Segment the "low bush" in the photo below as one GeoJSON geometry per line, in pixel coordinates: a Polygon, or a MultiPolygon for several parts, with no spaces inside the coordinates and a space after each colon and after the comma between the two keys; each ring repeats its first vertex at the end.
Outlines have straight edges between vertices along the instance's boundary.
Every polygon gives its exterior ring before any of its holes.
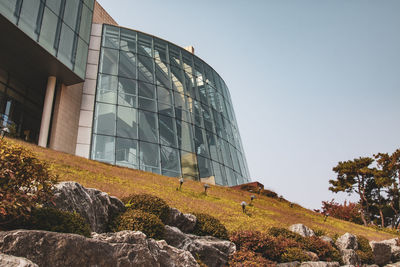
{"type": "Polygon", "coordinates": [[[112,225],[112,230],[116,232],[125,230],[140,231],[147,235],[147,237],[157,239],[162,239],[164,235],[164,225],[160,218],[153,214],[141,210],[129,209],[117,217],[114,221],[112,225]]]}
{"type": "Polygon", "coordinates": [[[306,261],[310,261],[311,259],[311,257],[305,253],[302,249],[297,247],[292,247],[294,248],[287,248],[285,252],[282,254],[280,262],[288,262],[299,261],[301,262],[306,261]]]}
{"type": "Polygon", "coordinates": [[[320,237],[323,236],[327,235],[325,230],[320,228],[314,228],[316,229],[312,229],[316,236],[320,237]]]}
{"type": "Polygon", "coordinates": [[[193,231],[193,234],[202,236],[209,235],[213,236],[218,238],[227,240],[229,237],[228,232],[226,228],[219,220],[212,216],[207,214],[201,213],[194,213],[192,214],[196,216],[197,220],[196,224],[193,231]]]}
{"type": "Polygon", "coordinates": [[[360,259],[362,264],[373,264],[374,262],[374,256],[372,250],[372,249],[369,244],[369,240],[366,238],[362,236],[357,236],[358,245],[358,249],[356,252],[360,259]]]}
{"type": "Polygon", "coordinates": [[[275,237],[284,237],[290,239],[292,239],[298,242],[303,242],[304,237],[303,237],[299,234],[293,232],[285,228],[279,227],[272,227],[268,229],[268,234],[269,234],[275,237]]]}
{"type": "Polygon", "coordinates": [[[22,227],[27,229],[42,230],[64,233],[72,233],[90,237],[90,233],[91,233],[89,224],[78,213],[74,213],[55,209],[56,208],[38,208],[34,209],[28,218],[22,221],[18,228],[22,227]]]}
{"type": "Polygon", "coordinates": [[[261,195],[262,195],[272,198],[278,198],[278,194],[270,190],[265,189],[261,191],[261,195]]]}
{"type": "Polygon", "coordinates": [[[136,210],[138,209],[155,215],[160,218],[162,222],[166,222],[169,215],[170,208],[166,202],[162,199],[156,196],[148,194],[134,194],[129,196],[122,199],[127,208],[136,210]]]}
{"type": "Polygon", "coordinates": [[[315,236],[311,236],[313,237],[305,237],[303,240],[302,245],[305,250],[313,252],[317,254],[320,260],[327,261],[340,261],[341,257],[339,251],[330,244],[322,240],[315,236]]]}
{"type": "Polygon", "coordinates": [[[276,266],[275,262],[266,259],[259,254],[252,251],[246,250],[239,250],[230,257],[229,266],[241,267],[248,266],[276,266]]]}

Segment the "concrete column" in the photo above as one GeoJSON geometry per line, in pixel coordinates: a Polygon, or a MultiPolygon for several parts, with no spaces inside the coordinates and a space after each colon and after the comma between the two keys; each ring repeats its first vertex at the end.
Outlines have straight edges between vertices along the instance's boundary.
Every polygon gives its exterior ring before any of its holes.
{"type": "Polygon", "coordinates": [[[49,76],[46,91],[43,109],[41,123],[38,146],[46,147],[49,133],[49,129],[51,118],[52,108],[55,90],[56,82],[56,77],[52,76],[49,76]]]}

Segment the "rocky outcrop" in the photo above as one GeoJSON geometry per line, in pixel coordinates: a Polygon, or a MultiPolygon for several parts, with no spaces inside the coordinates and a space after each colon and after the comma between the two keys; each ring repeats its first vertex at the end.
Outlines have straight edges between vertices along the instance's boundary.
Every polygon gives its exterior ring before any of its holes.
{"type": "Polygon", "coordinates": [[[92,238],[86,238],[80,235],[31,230],[14,230],[16,231],[0,232],[0,252],[15,256],[24,257],[41,266],[140,266],[198,266],[192,255],[188,252],[167,245],[165,241],[156,241],[152,239],[147,239],[145,235],[140,232],[126,231],[101,235],[96,235],[92,238]]]}
{"type": "Polygon", "coordinates": [[[361,262],[355,250],[351,249],[344,249],[340,251],[342,256],[342,260],[345,265],[350,265],[357,266],[361,264],[361,262]]]}
{"type": "Polygon", "coordinates": [[[56,185],[55,190],[54,204],[56,208],[72,212],[77,212],[89,223],[92,231],[100,233],[107,231],[107,225],[114,215],[119,213],[125,210],[124,204],[117,198],[110,196],[106,193],[96,189],[84,187],[78,183],[74,182],[61,182],[56,185]]]}
{"type": "Polygon", "coordinates": [[[306,226],[302,224],[293,224],[295,225],[291,225],[289,228],[290,231],[297,233],[304,237],[315,236],[315,232],[306,226]]]}
{"type": "Polygon", "coordinates": [[[229,256],[233,254],[236,250],[236,246],[232,242],[224,240],[209,236],[197,236],[189,234],[185,234],[176,227],[172,227],[167,225],[165,228],[165,232],[164,236],[167,243],[172,246],[181,249],[188,251],[195,257],[198,255],[199,259],[205,264],[210,267],[222,266],[226,265],[229,259],[229,256]]]}
{"type": "Polygon", "coordinates": [[[339,250],[350,249],[354,250],[358,249],[358,245],[357,238],[355,235],[348,233],[343,234],[345,235],[340,236],[337,240],[335,244],[339,250]]]}
{"type": "Polygon", "coordinates": [[[15,267],[38,267],[38,265],[27,259],[22,257],[18,257],[10,255],[8,255],[0,253],[0,266],[15,267]]]}
{"type": "Polygon", "coordinates": [[[310,261],[306,262],[302,262],[300,266],[301,267],[338,267],[341,265],[337,262],[327,262],[321,261],[315,262],[310,261]]]}
{"type": "Polygon", "coordinates": [[[170,208],[169,215],[165,223],[165,224],[179,228],[182,232],[189,233],[193,231],[197,221],[196,216],[195,216],[191,214],[184,214],[177,209],[173,208],[170,208]]]}
{"type": "Polygon", "coordinates": [[[400,260],[400,246],[398,246],[399,242],[399,238],[395,238],[391,239],[378,242],[380,243],[384,243],[390,246],[391,250],[391,255],[392,253],[391,260],[392,262],[396,262],[400,260]]]}
{"type": "Polygon", "coordinates": [[[390,244],[388,244],[384,242],[377,242],[373,241],[369,243],[372,249],[374,257],[375,263],[376,264],[381,266],[386,264],[390,262],[392,257],[391,247],[390,244]]]}

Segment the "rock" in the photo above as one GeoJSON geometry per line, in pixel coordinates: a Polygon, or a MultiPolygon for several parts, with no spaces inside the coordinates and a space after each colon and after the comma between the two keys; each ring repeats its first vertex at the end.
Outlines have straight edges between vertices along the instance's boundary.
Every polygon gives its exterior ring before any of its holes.
{"type": "Polygon", "coordinates": [[[283,263],[276,264],[278,265],[275,266],[280,267],[296,267],[300,266],[300,262],[296,261],[293,262],[283,263]]]}
{"type": "Polygon", "coordinates": [[[319,258],[317,254],[313,252],[309,251],[304,251],[305,254],[309,256],[311,261],[319,261],[319,258]]]}
{"type": "Polygon", "coordinates": [[[400,259],[400,247],[398,246],[393,246],[395,247],[391,247],[392,259],[392,261],[399,261],[400,259]]]}
{"type": "MultiPolygon", "coordinates": [[[[385,265],[385,267],[400,267],[400,262],[395,262],[397,263],[393,263],[385,265]]],[[[376,266],[378,266],[377,264],[376,266]]]]}
{"type": "Polygon", "coordinates": [[[315,236],[314,231],[309,228],[306,226],[302,224],[293,224],[295,225],[291,225],[289,228],[290,231],[297,233],[304,237],[315,236]]]}
{"type": "Polygon", "coordinates": [[[193,231],[197,221],[197,217],[191,214],[184,214],[178,210],[174,208],[170,208],[169,216],[168,217],[165,224],[179,228],[182,232],[189,233],[193,231]]]}
{"type": "Polygon", "coordinates": [[[358,256],[355,251],[356,250],[350,249],[344,249],[340,251],[340,252],[342,256],[342,260],[345,265],[352,265],[357,266],[361,264],[361,262],[358,256]]]}
{"type": "Polygon", "coordinates": [[[356,236],[349,233],[345,233],[345,234],[338,238],[335,244],[340,251],[346,249],[358,250],[358,245],[357,238],[356,236]]]}
{"type": "Polygon", "coordinates": [[[334,245],[334,243],[333,239],[328,236],[321,236],[320,238],[321,240],[326,242],[332,245],[334,245]]]}
{"type": "Polygon", "coordinates": [[[392,262],[396,262],[396,261],[400,260],[400,246],[398,246],[399,242],[399,238],[395,238],[391,239],[378,242],[380,243],[383,243],[389,245],[391,248],[391,255],[392,253],[391,260],[392,262]]]}
{"type": "Polygon", "coordinates": [[[301,267],[338,267],[341,265],[337,262],[327,262],[321,261],[315,262],[310,261],[306,262],[302,262],[300,266],[301,267]]]}
{"type": "Polygon", "coordinates": [[[22,257],[15,257],[17,256],[8,255],[0,253],[0,266],[17,267],[38,267],[38,265],[27,259],[22,257]]]}
{"type": "Polygon", "coordinates": [[[92,238],[88,238],[79,235],[32,230],[13,230],[15,231],[0,232],[0,252],[16,256],[24,257],[34,262],[40,266],[134,266],[198,266],[192,255],[188,252],[167,245],[165,241],[156,241],[152,239],[147,239],[143,233],[130,231],[125,231],[121,233],[109,234],[102,235],[92,238]]]}
{"type": "Polygon", "coordinates": [[[219,266],[225,266],[229,260],[229,256],[233,254],[236,250],[236,246],[232,242],[224,240],[209,236],[197,236],[189,234],[186,234],[179,230],[178,228],[166,225],[164,235],[165,239],[168,244],[177,248],[189,251],[194,257],[198,256],[201,261],[205,264],[210,267],[219,266]]]}
{"type": "Polygon", "coordinates": [[[372,241],[369,243],[372,249],[374,256],[375,264],[382,266],[390,262],[391,260],[392,253],[391,252],[391,247],[390,245],[383,242],[380,242],[372,241]]]}
{"type": "Polygon", "coordinates": [[[353,265],[341,265],[341,267],[356,267],[353,265]]]}
{"type": "Polygon", "coordinates": [[[100,233],[107,231],[107,227],[108,223],[113,216],[125,210],[124,204],[118,199],[114,197],[111,197],[106,193],[96,189],[84,187],[78,183],[74,182],[61,182],[56,185],[55,190],[55,195],[54,199],[55,207],[58,209],[79,213],[90,225],[92,231],[100,233]]]}

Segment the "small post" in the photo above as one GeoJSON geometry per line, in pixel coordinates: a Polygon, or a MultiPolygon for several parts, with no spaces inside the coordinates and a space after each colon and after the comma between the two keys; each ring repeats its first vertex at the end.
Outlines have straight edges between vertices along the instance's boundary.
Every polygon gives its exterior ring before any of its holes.
{"type": "Polygon", "coordinates": [[[205,195],[207,195],[207,190],[210,186],[208,184],[204,184],[204,188],[205,192],[204,190],[205,195]]]}
{"type": "Polygon", "coordinates": [[[324,217],[324,222],[326,222],[328,217],[329,217],[329,213],[326,213],[324,217]]]}
{"type": "Polygon", "coordinates": [[[184,181],[183,177],[179,179],[180,184],[179,189],[181,191],[182,186],[184,182],[184,181]]]}
{"type": "Polygon", "coordinates": [[[252,205],[253,200],[257,197],[255,195],[251,195],[250,200],[251,198],[250,205],[252,205]]]}
{"type": "Polygon", "coordinates": [[[8,127],[2,127],[0,131],[1,139],[3,139],[6,133],[9,133],[9,131],[8,127]]]}
{"type": "Polygon", "coordinates": [[[246,209],[247,203],[244,201],[242,201],[241,204],[243,213],[246,213],[246,209]]]}

